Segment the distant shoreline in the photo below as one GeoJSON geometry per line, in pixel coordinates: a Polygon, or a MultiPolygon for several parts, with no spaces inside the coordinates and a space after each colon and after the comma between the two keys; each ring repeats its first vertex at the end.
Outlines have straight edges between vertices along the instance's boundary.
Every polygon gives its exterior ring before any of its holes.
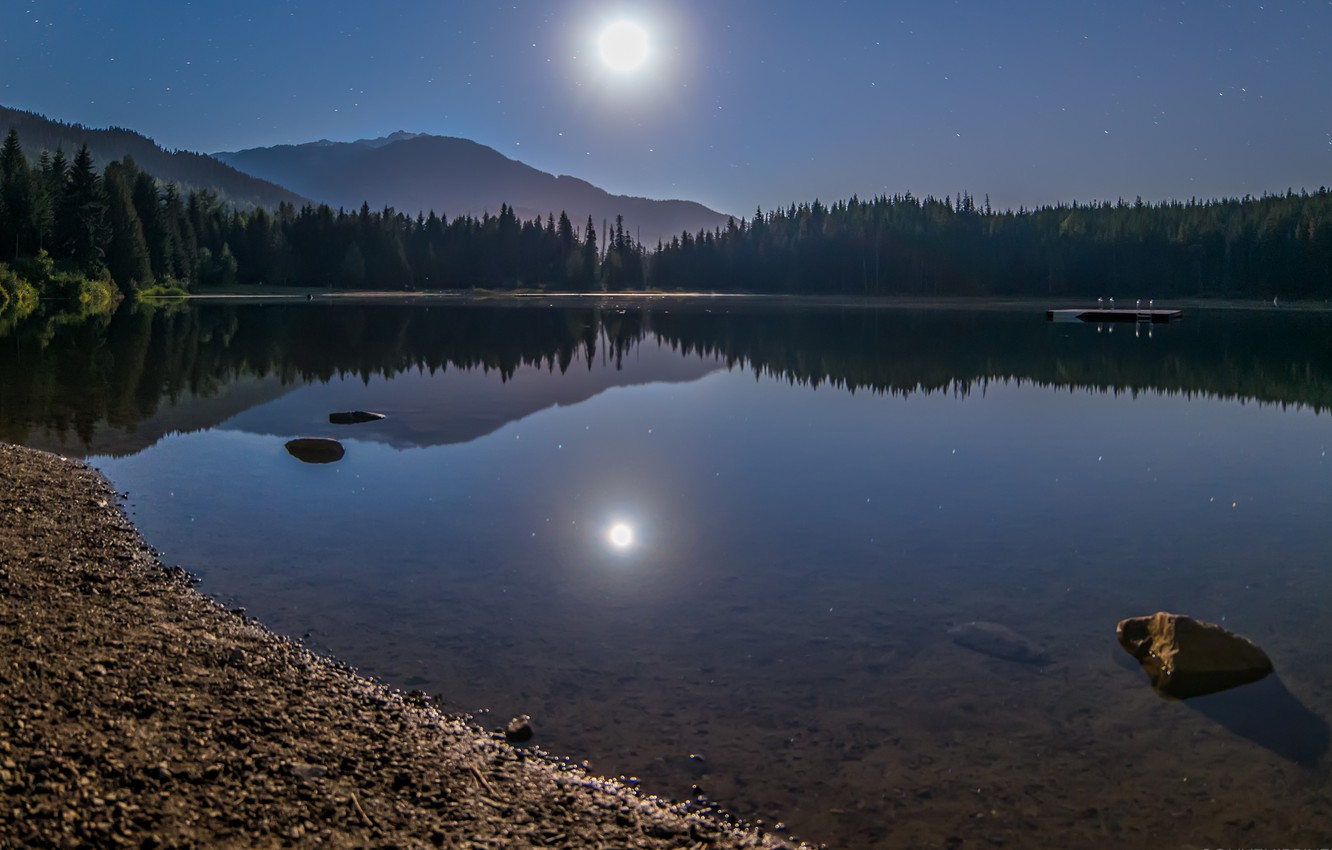
{"type": "MultiPolygon", "coordinates": [[[[290,302],[325,301],[348,302],[401,302],[436,301],[458,303],[530,303],[543,300],[565,304],[624,301],[639,303],[650,302],[776,304],[829,307],[942,309],[1032,309],[1089,308],[1097,306],[1082,298],[1026,296],[1004,297],[980,296],[864,296],[713,292],[626,291],[622,292],[548,292],[537,290],[422,290],[403,291],[244,287],[218,292],[194,293],[182,296],[144,297],[145,302],[181,300],[290,302]]],[[[1250,299],[1162,298],[1155,304],[1156,308],[1286,311],[1332,311],[1332,301],[1265,301],[1250,299]]],[[[1133,302],[1125,299],[1120,306],[1129,307],[1133,302]]]]}

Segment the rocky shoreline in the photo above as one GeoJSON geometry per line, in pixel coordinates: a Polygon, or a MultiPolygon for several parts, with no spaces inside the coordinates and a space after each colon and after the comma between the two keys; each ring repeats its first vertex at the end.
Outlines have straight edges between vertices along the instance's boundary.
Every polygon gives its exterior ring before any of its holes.
{"type": "Polygon", "coordinates": [[[116,495],[102,476],[79,461],[0,444],[0,755],[0,847],[495,847],[772,848],[793,846],[780,837],[644,794],[447,716],[424,700],[387,688],[273,633],[196,592],[184,570],[163,566],[117,505],[116,495]]]}

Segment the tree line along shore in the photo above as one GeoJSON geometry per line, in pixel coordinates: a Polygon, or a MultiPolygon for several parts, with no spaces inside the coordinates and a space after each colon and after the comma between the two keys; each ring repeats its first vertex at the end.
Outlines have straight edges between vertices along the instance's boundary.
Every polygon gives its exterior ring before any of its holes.
{"type": "Polygon", "coordinates": [[[1101,296],[1325,299],[1332,295],[1332,193],[1327,189],[1254,198],[1155,203],[1117,201],[1000,211],[966,193],[941,199],[907,194],[799,204],[742,218],[710,231],[686,232],[651,247],[638,243],[625,221],[575,221],[564,211],[522,221],[506,203],[496,215],[446,217],[444,213],[332,209],[325,204],[242,210],[211,190],[188,190],[156,179],[127,157],[96,168],[86,145],[70,159],[63,150],[42,151],[32,160],[12,129],[0,149],[0,310],[25,310],[39,297],[73,297],[88,303],[124,295],[218,291],[241,284],[359,290],[535,289],[553,291],[678,290],[788,294],[890,296],[1101,296]]]}

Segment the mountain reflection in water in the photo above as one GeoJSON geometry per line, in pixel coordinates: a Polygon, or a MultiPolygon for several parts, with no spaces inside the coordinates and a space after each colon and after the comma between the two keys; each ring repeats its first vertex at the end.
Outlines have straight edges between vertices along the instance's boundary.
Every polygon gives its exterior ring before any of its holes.
{"type": "Polygon", "coordinates": [[[0,346],[0,436],[89,455],[122,491],[150,543],[204,578],[201,588],[398,686],[426,690],[490,726],[530,713],[539,744],[678,798],[699,792],[746,816],[785,821],[798,835],[842,847],[1227,845],[1268,841],[1316,846],[1332,814],[1325,759],[1332,676],[1324,631],[1332,476],[1326,457],[1332,362],[1327,314],[1191,310],[1183,322],[1146,333],[1046,323],[1041,309],[850,308],[703,300],[590,306],[202,305],[170,313],[128,308],[112,320],[22,326],[0,346]],[[1278,668],[1267,689],[1195,704],[1163,702],[1120,658],[1115,623],[1166,608],[1223,624],[1261,644],[1278,668]],[[949,631],[969,622],[998,623],[1037,649],[1041,663],[1018,663],[956,643],[949,631]],[[328,464],[302,464],[283,449],[295,437],[337,438],[346,455],[328,464]],[[384,411],[383,421],[331,426],[330,411],[384,411]]]}
{"type": "MultiPolygon", "coordinates": [[[[577,403],[625,380],[619,368],[625,357],[652,358],[649,370],[636,370],[635,381],[690,381],[716,368],[743,368],[802,384],[897,394],[982,391],[993,380],[1101,391],[1182,393],[1326,409],[1332,405],[1332,313],[1192,310],[1183,325],[1152,329],[1151,339],[1136,338],[1130,325],[1110,334],[1088,325],[1044,325],[1037,309],[946,310],[825,307],[720,302],[716,308],[660,302],[626,308],[609,303],[599,307],[343,305],[209,303],[167,310],[128,304],[112,317],[96,316],[77,321],[37,318],[14,329],[0,354],[0,439],[76,454],[125,454],[139,450],[167,433],[207,428],[304,386],[346,376],[403,378],[449,370],[480,373],[468,398],[489,390],[488,404],[453,420],[406,380],[389,393],[401,415],[421,422],[387,424],[378,432],[395,445],[466,441],[550,405],[577,403]],[[558,372],[568,380],[501,390],[482,375],[510,382],[523,367],[558,372]],[[697,357],[693,361],[670,354],[653,356],[661,349],[697,357]]],[[[281,430],[263,411],[241,426],[268,434],[281,430]]],[[[337,410],[335,389],[320,394],[337,410]]]]}

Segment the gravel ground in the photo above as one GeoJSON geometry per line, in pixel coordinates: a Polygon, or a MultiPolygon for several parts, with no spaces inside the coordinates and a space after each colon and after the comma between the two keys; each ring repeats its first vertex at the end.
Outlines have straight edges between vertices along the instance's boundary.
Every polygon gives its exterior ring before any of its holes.
{"type": "Polygon", "coordinates": [[[384,687],[331,660],[312,653],[194,591],[186,572],[163,566],[122,513],[106,480],[82,463],[0,443],[0,847],[390,847],[769,848],[793,846],[779,837],[732,824],[726,817],[646,796],[442,714],[423,699],[384,687]]]}

